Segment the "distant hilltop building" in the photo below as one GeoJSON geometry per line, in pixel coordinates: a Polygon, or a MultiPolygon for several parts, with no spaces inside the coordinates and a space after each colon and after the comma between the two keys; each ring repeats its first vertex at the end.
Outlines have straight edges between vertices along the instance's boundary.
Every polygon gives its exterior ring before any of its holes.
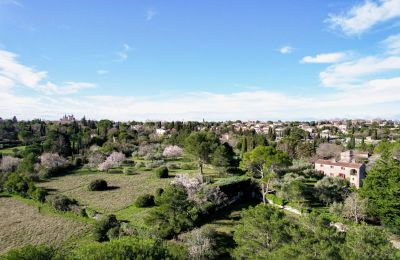
{"type": "Polygon", "coordinates": [[[358,188],[362,186],[362,182],[365,177],[365,173],[366,165],[358,161],[361,159],[368,159],[369,155],[368,153],[360,152],[355,152],[351,150],[340,153],[340,160],[326,160],[320,159],[315,162],[315,170],[327,176],[342,178],[348,180],[352,186],[358,188]]]}
{"type": "Polygon", "coordinates": [[[61,124],[62,123],[70,123],[75,121],[75,117],[72,115],[65,115],[59,120],[61,124]]]}

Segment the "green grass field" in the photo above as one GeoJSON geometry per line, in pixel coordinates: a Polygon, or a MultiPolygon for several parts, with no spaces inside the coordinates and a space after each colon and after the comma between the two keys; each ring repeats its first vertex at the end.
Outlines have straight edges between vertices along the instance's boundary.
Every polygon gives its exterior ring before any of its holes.
{"type": "Polygon", "coordinates": [[[15,146],[17,147],[6,148],[0,149],[0,153],[4,155],[13,155],[14,153],[14,151],[21,151],[25,150],[26,146],[15,146]]]}
{"type": "Polygon", "coordinates": [[[164,187],[169,184],[172,178],[160,179],[156,177],[154,172],[150,171],[140,171],[134,175],[114,174],[95,171],[91,171],[87,169],[81,169],[63,176],[55,177],[43,182],[36,184],[39,186],[48,189],[51,195],[62,194],[77,200],[81,204],[97,211],[108,214],[125,209],[132,205],[138,196],[148,193],[153,194],[157,188],[164,187]],[[110,188],[105,191],[89,191],[87,187],[89,183],[96,179],[102,179],[106,180],[110,188]]]}

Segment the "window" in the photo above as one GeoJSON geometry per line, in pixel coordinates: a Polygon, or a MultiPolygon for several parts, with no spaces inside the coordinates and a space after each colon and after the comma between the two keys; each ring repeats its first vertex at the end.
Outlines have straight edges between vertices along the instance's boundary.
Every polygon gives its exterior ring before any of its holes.
{"type": "Polygon", "coordinates": [[[345,170],[345,167],[341,167],[341,170],[345,170]]]}
{"type": "Polygon", "coordinates": [[[334,167],[335,166],[331,166],[329,167],[333,169],[334,167]]]}
{"type": "Polygon", "coordinates": [[[353,169],[350,170],[350,175],[354,175],[352,176],[357,175],[357,170],[353,169]]]}
{"type": "Polygon", "coordinates": [[[344,179],[346,177],[344,173],[339,173],[339,177],[344,179]]]}
{"type": "Polygon", "coordinates": [[[320,163],[320,167],[323,167],[325,165],[321,164],[320,163]]]}

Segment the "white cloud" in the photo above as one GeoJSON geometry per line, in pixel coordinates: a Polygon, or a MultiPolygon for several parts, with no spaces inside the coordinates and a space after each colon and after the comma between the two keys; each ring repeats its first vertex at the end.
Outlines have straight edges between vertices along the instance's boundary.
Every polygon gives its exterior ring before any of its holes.
{"type": "Polygon", "coordinates": [[[131,50],[131,47],[127,44],[126,43],[122,45],[122,50],[117,52],[116,55],[117,53],[117,59],[113,60],[116,62],[122,62],[128,59],[130,50],[131,50]]]}
{"type": "Polygon", "coordinates": [[[97,70],[97,74],[102,75],[107,74],[110,72],[108,70],[104,70],[100,69],[102,70],[97,70]]]}
{"type": "Polygon", "coordinates": [[[322,72],[320,74],[320,78],[321,82],[324,86],[331,87],[348,87],[354,84],[359,84],[365,81],[365,77],[370,77],[381,73],[395,71],[400,69],[400,57],[394,56],[384,57],[368,56],[362,58],[337,64],[330,66],[322,72]]]}
{"type": "Polygon", "coordinates": [[[19,2],[15,0],[0,0],[0,5],[12,5],[17,6],[23,8],[24,6],[19,2]]]}
{"type": "Polygon", "coordinates": [[[390,36],[387,38],[382,42],[385,47],[387,51],[386,52],[391,55],[399,55],[400,53],[400,34],[396,34],[398,35],[394,35],[390,36]]]}
{"type": "Polygon", "coordinates": [[[362,4],[354,6],[348,11],[345,14],[337,15],[330,14],[327,20],[330,24],[332,28],[342,30],[344,34],[351,35],[358,35],[369,30],[371,28],[377,24],[387,21],[400,16],[400,0],[385,0],[373,1],[367,0],[362,4]]]}
{"type": "Polygon", "coordinates": [[[289,54],[293,52],[293,47],[292,47],[288,45],[284,46],[277,50],[282,54],[289,54]]]}
{"type": "Polygon", "coordinates": [[[153,9],[152,10],[151,8],[147,10],[146,13],[146,21],[150,21],[159,13],[153,9]]]}
{"type": "Polygon", "coordinates": [[[47,82],[46,84],[38,86],[38,90],[39,89],[44,93],[50,95],[55,94],[59,94],[63,95],[76,93],[83,89],[88,89],[95,88],[95,84],[84,82],[66,82],[65,81],[64,86],[58,86],[51,82],[47,82]]]}
{"type": "Polygon", "coordinates": [[[12,88],[18,86],[27,87],[46,94],[70,94],[75,93],[82,89],[89,88],[94,88],[95,84],[84,82],[65,82],[63,86],[59,86],[49,81],[45,81],[48,73],[45,71],[38,71],[32,68],[19,63],[17,59],[17,55],[8,51],[0,50],[0,93],[9,93],[12,88]]]}
{"type": "Polygon", "coordinates": [[[317,54],[317,55],[313,57],[311,56],[307,56],[303,58],[300,62],[303,63],[335,63],[341,61],[347,57],[347,54],[343,52],[335,52],[337,53],[333,53],[317,54]]]}

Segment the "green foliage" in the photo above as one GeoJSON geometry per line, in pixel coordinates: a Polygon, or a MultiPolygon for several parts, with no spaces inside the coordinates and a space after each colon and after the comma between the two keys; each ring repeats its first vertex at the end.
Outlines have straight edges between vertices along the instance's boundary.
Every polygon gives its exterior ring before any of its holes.
{"type": "Polygon", "coordinates": [[[53,197],[52,197],[50,201],[53,208],[60,211],[69,211],[71,210],[71,206],[77,205],[77,201],[69,198],[64,195],[57,195],[53,197]]]}
{"type": "Polygon", "coordinates": [[[285,214],[280,210],[268,205],[263,205],[262,204],[251,208],[242,212],[242,218],[234,234],[234,239],[237,244],[237,246],[234,251],[234,256],[239,259],[254,258],[264,258],[272,251],[278,248],[291,240],[291,236],[290,232],[291,224],[285,216],[285,214]]]}
{"type": "Polygon", "coordinates": [[[326,204],[329,204],[336,201],[337,202],[343,201],[344,194],[348,191],[348,186],[349,186],[348,182],[344,179],[326,176],[325,177],[317,182],[315,186],[315,194],[318,199],[326,204]]]}
{"type": "Polygon", "coordinates": [[[243,159],[240,164],[241,168],[248,171],[252,173],[254,177],[260,178],[260,172],[268,172],[273,171],[280,167],[285,167],[291,165],[291,160],[287,154],[270,146],[257,146],[253,151],[247,152],[243,155],[243,159]]]}
{"type": "Polygon", "coordinates": [[[32,173],[33,171],[34,173],[34,166],[36,162],[36,156],[34,153],[30,153],[26,155],[18,166],[17,171],[18,173],[25,174],[27,175],[32,173]]]}
{"type": "Polygon", "coordinates": [[[123,169],[123,173],[127,175],[133,175],[137,173],[133,170],[133,169],[128,167],[124,167],[123,169]]]}
{"type": "Polygon", "coordinates": [[[395,256],[396,252],[387,238],[387,234],[386,234],[379,229],[375,227],[364,225],[359,225],[357,226],[353,226],[347,231],[345,244],[342,248],[342,254],[343,258],[350,259],[399,259],[395,256]]]}
{"type": "Polygon", "coordinates": [[[185,188],[180,185],[171,185],[163,192],[158,201],[159,206],[152,211],[146,220],[146,223],[154,227],[158,231],[156,231],[160,237],[165,238],[172,237],[193,226],[194,222],[197,218],[198,212],[193,202],[188,200],[188,195],[185,188]]]}
{"type": "Polygon", "coordinates": [[[205,163],[210,163],[211,155],[215,150],[218,146],[218,140],[214,133],[210,132],[200,131],[202,132],[194,132],[186,139],[185,144],[185,152],[194,157],[199,163],[201,172],[202,174],[202,165],[205,163]]]}
{"type": "Polygon", "coordinates": [[[186,170],[193,170],[197,168],[196,164],[194,163],[182,163],[181,165],[181,169],[186,170]]]}
{"type": "Polygon", "coordinates": [[[130,237],[125,237],[100,244],[90,244],[82,246],[72,252],[73,253],[65,258],[70,259],[78,260],[82,259],[90,260],[107,259],[177,259],[184,259],[180,257],[174,258],[178,255],[171,254],[167,244],[154,239],[149,239],[134,236],[130,237]]]}
{"type": "Polygon", "coordinates": [[[222,178],[218,180],[214,183],[214,185],[219,186],[226,186],[245,181],[248,181],[250,178],[247,176],[231,176],[233,177],[222,178]]]}
{"type": "Polygon", "coordinates": [[[7,179],[4,184],[4,188],[7,192],[16,194],[20,195],[24,197],[28,197],[36,200],[40,202],[44,202],[45,201],[45,197],[47,193],[44,189],[36,187],[33,182],[21,174],[17,173],[11,173],[7,178],[7,179]]]}
{"type": "Polygon", "coordinates": [[[107,190],[108,186],[107,182],[105,180],[101,179],[98,179],[91,181],[89,185],[88,186],[88,190],[91,191],[102,191],[107,190]]]}
{"type": "Polygon", "coordinates": [[[168,178],[169,174],[169,171],[167,167],[161,167],[157,169],[156,172],[156,176],[159,178],[168,178]]]}
{"type": "Polygon", "coordinates": [[[367,176],[364,180],[363,186],[360,191],[362,196],[368,199],[369,205],[369,213],[374,216],[379,217],[383,224],[388,227],[394,232],[400,234],[400,163],[392,158],[389,157],[383,158],[375,164],[373,168],[368,172],[367,176]]]}
{"type": "Polygon", "coordinates": [[[281,205],[282,206],[287,204],[287,201],[281,198],[276,196],[277,195],[269,194],[265,196],[274,203],[278,205],[281,205]]]}
{"type": "Polygon", "coordinates": [[[29,188],[30,183],[28,179],[22,175],[17,173],[13,173],[8,176],[8,177],[5,183],[4,184],[4,189],[7,191],[11,193],[19,194],[23,196],[27,196],[29,188]]]}
{"type": "Polygon", "coordinates": [[[145,194],[138,197],[135,202],[135,206],[141,208],[146,207],[150,207],[155,205],[154,198],[154,196],[149,194],[145,194]]]}
{"type": "MultiPolygon", "coordinates": [[[[120,224],[115,215],[107,215],[101,219],[96,222],[93,226],[93,235],[95,240],[100,242],[107,241],[111,238],[107,235],[109,231],[110,230],[114,228],[118,228],[119,230],[120,224]]],[[[117,231],[113,231],[109,233],[114,237],[115,237],[117,231]]]]}
{"type": "Polygon", "coordinates": [[[18,249],[11,250],[4,255],[0,257],[1,259],[8,260],[51,260],[55,254],[55,252],[52,248],[42,245],[38,246],[28,245],[18,249]]]}

